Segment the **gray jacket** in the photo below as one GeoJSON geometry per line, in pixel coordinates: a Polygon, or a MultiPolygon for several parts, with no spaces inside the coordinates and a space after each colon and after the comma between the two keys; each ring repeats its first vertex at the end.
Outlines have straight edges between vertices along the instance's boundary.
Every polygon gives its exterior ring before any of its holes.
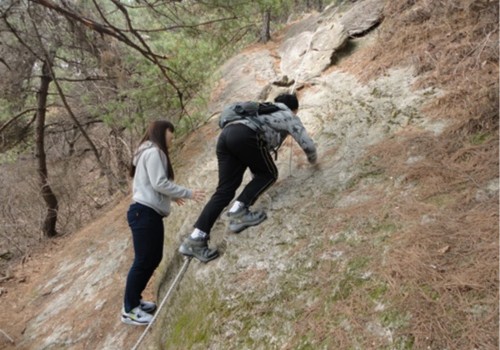
{"type": "Polygon", "coordinates": [[[153,209],[162,216],[169,216],[171,204],[171,199],[184,198],[192,198],[192,191],[184,187],[178,185],[169,180],[167,174],[167,158],[165,154],[150,141],[146,141],[139,146],[134,156],[133,163],[136,167],[133,183],[133,201],[149,207],[153,209]]]}
{"type": "MultiPolygon", "coordinates": [[[[287,136],[291,135],[305,153],[309,162],[311,163],[315,163],[317,159],[317,153],[315,145],[313,141],[308,134],[301,121],[287,106],[281,103],[273,103],[280,108],[280,110],[270,114],[256,116],[263,131],[263,137],[269,151],[279,148],[287,136]]],[[[253,130],[257,131],[258,127],[255,123],[250,120],[245,118],[230,123],[230,124],[237,123],[245,124],[253,130]]]]}

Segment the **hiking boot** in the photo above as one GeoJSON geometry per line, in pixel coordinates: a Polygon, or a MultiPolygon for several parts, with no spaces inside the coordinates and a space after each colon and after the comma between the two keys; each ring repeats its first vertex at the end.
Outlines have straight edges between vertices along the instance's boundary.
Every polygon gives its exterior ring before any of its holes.
{"type": "Polygon", "coordinates": [[[141,300],[140,303],[140,309],[145,312],[151,314],[156,310],[157,306],[154,302],[152,302],[141,300]]]}
{"type": "Polygon", "coordinates": [[[152,321],[153,317],[152,315],[142,310],[140,306],[137,306],[127,313],[123,310],[122,313],[121,321],[126,324],[137,325],[143,325],[143,326],[147,325],[152,321]]]}
{"type": "Polygon", "coordinates": [[[266,219],[267,217],[266,213],[262,210],[258,210],[253,212],[248,209],[249,208],[244,207],[236,212],[232,213],[228,213],[228,217],[230,218],[229,229],[234,233],[239,233],[249,227],[258,225],[266,219]]]}
{"type": "Polygon", "coordinates": [[[208,239],[194,239],[188,236],[179,247],[179,252],[184,255],[190,257],[195,257],[200,261],[205,263],[211,261],[219,256],[217,249],[210,249],[208,246],[208,239]]]}

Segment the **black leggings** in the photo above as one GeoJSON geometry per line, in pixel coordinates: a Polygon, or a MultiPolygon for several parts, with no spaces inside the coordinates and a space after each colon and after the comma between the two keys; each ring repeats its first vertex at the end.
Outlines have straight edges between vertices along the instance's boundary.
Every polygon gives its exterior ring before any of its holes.
{"type": "Polygon", "coordinates": [[[153,273],[161,261],[163,253],[164,232],[163,217],[151,208],[138,203],[134,203],[129,208],[127,215],[127,219],[132,232],[133,243],[135,256],[127,277],[124,298],[124,307],[126,312],[140,305],[141,295],[148,283],[153,273]]]}
{"type": "Polygon", "coordinates": [[[248,206],[252,206],[262,193],[275,183],[278,177],[278,170],[269,152],[259,139],[255,131],[242,124],[233,124],[224,128],[219,137],[216,150],[218,162],[219,179],[217,189],[202,211],[194,227],[208,234],[221,213],[234,197],[237,189],[241,185],[245,171],[248,167],[252,173],[253,178],[244,188],[237,200],[248,206]]]}

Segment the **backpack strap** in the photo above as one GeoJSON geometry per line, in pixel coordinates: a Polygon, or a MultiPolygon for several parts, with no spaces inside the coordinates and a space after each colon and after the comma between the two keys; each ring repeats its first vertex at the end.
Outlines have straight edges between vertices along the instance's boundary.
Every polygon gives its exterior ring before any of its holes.
{"type": "MultiPolygon", "coordinates": [[[[244,116],[244,118],[248,120],[256,127],[257,131],[257,136],[260,142],[264,142],[263,134],[265,129],[263,127],[264,123],[260,120],[258,118],[259,115],[264,115],[271,114],[280,110],[282,110],[274,104],[269,102],[260,103],[252,102],[245,102],[240,105],[236,106],[235,111],[240,114],[244,116]]],[[[274,159],[277,160],[278,158],[278,151],[280,146],[272,149],[269,151],[274,154],[274,159]]]]}
{"type": "MultiPolygon", "coordinates": [[[[268,102],[261,103],[253,101],[247,101],[245,102],[239,102],[226,107],[221,114],[219,121],[219,127],[222,129],[229,123],[237,120],[246,119],[255,127],[258,139],[262,142],[264,141],[263,135],[264,131],[264,123],[257,116],[262,115],[271,114],[280,110],[281,110],[278,106],[272,103],[268,102]]],[[[275,160],[277,160],[279,146],[270,150],[275,156],[275,160]]]]}

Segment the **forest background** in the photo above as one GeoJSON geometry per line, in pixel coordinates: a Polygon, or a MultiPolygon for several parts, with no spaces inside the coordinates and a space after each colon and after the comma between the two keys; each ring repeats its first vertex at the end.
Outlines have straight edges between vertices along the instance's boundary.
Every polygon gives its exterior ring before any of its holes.
{"type": "Polygon", "coordinates": [[[1,1],[0,94],[0,196],[4,199],[0,205],[0,219],[3,227],[0,238],[0,261],[3,266],[10,260],[26,255],[32,247],[46,238],[71,233],[81,227],[117,197],[128,191],[127,172],[132,152],[150,120],[161,118],[169,119],[176,124],[178,136],[191,132],[210,117],[205,110],[211,87],[217,78],[215,69],[226,59],[251,41],[269,41],[271,24],[276,29],[296,14],[314,9],[321,10],[328,2],[268,0],[262,1],[95,1],[59,2],[47,0],[1,1]]]}

